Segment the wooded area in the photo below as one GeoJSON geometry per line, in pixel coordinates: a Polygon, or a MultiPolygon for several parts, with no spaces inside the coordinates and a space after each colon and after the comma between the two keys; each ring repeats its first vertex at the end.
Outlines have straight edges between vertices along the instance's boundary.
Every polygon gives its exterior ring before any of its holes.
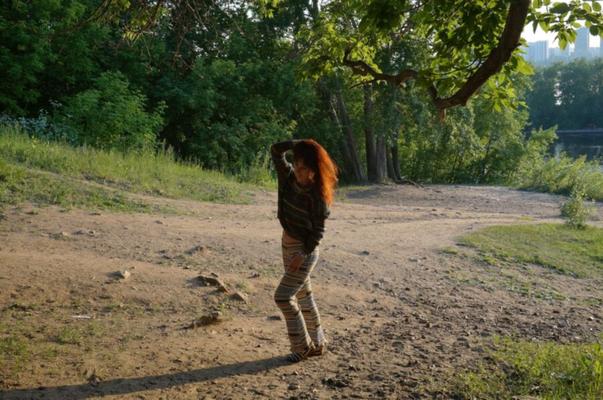
{"type": "MultiPolygon", "coordinates": [[[[234,174],[255,165],[267,165],[267,149],[272,142],[288,137],[312,137],[323,143],[339,163],[345,180],[357,182],[412,179],[429,182],[505,182],[531,147],[528,140],[544,140],[542,135],[525,135],[528,110],[524,101],[527,95],[534,111],[533,127],[554,125],[550,94],[542,85],[553,71],[537,73],[535,91],[529,94],[531,67],[521,58],[520,35],[525,24],[531,23],[556,32],[562,43],[573,41],[578,20],[589,26],[593,35],[603,31],[600,4],[593,0],[552,4],[548,1],[404,1],[380,0],[361,2],[342,0],[322,4],[316,0],[251,1],[149,0],[130,1],[94,0],[27,1],[17,0],[0,5],[0,112],[8,123],[21,117],[21,125],[32,134],[46,138],[126,151],[172,147],[178,158],[234,174]]],[[[583,118],[574,120],[571,126],[600,124],[583,118]]],[[[598,64],[581,70],[592,80],[598,64]]],[[[557,67],[556,73],[562,81],[567,67],[557,67]]]]}

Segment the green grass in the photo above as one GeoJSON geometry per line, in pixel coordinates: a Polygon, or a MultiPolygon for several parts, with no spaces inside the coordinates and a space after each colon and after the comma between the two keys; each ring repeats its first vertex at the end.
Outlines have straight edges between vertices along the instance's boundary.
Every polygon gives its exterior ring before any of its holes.
{"type": "Polygon", "coordinates": [[[22,370],[29,360],[30,358],[30,351],[26,342],[22,339],[14,335],[10,335],[5,337],[0,337],[0,378],[4,377],[7,378],[22,370]]]}
{"type": "Polygon", "coordinates": [[[125,192],[118,190],[108,190],[84,184],[81,182],[58,175],[49,174],[38,171],[32,171],[20,166],[10,165],[0,159],[0,204],[17,204],[26,201],[42,205],[58,205],[66,208],[77,207],[129,212],[145,212],[174,213],[175,211],[168,207],[151,205],[144,202],[130,199],[125,192]]]}
{"type": "MultiPolygon", "coordinates": [[[[24,135],[17,128],[0,126],[0,202],[16,202],[26,200],[50,204],[70,204],[77,206],[144,211],[148,206],[126,199],[125,192],[131,192],[180,199],[242,204],[250,202],[250,194],[258,186],[242,183],[219,172],[205,170],[195,165],[175,161],[171,152],[125,154],[114,151],[103,151],[85,147],[75,148],[62,143],[46,142],[24,135]],[[118,191],[110,191],[83,186],[77,181],[82,179],[107,185],[118,191]]],[[[249,179],[258,180],[259,173],[255,172],[249,179]]],[[[267,182],[264,187],[272,187],[273,183],[267,182]]]]}
{"type": "Polygon", "coordinates": [[[549,342],[538,342],[516,341],[506,338],[495,340],[492,356],[494,363],[480,366],[477,371],[461,374],[455,390],[458,397],[465,399],[509,399],[515,396],[533,396],[544,400],[569,399],[598,400],[603,398],[603,350],[602,343],[579,344],[560,344],[549,342]]]}
{"type": "Polygon", "coordinates": [[[538,224],[536,225],[517,225],[489,227],[468,235],[460,239],[459,243],[476,248],[489,264],[496,265],[497,261],[504,262],[530,263],[549,268],[560,273],[580,277],[603,277],[603,229],[588,226],[584,229],[575,229],[563,224],[538,224]]]}

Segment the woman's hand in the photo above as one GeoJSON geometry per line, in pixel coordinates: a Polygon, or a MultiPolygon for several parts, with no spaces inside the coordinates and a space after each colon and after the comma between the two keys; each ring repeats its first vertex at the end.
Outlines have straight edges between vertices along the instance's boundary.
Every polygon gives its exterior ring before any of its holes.
{"type": "Polygon", "coordinates": [[[306,256],[302,253],[297,253],[291,258],[289,263],[288,270],[290,272],[297,272],[305,260],[306,256]]]}

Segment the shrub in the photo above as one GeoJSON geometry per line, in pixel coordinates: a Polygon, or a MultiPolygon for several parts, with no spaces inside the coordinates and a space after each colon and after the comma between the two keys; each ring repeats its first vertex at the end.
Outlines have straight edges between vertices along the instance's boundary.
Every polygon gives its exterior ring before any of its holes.
{"type": "Polygon", "coordinates": [[[576,184],[572,190],[569,200],[562,205],[561,210],[562,216],[566,218],[566,223],[573,228],[582,229],[586,227],[586,221],[593,211],[592,207],[586,204],[585,201],[587,198],[585,188],[580,184],[576,184]]]}
{"type": "Polygon", "coordinates": [[[72,135],[77,138],[77,144],[83,144],[105,149],[117,149],[122,151],[135,150],[143,150],[154,147],[156,140],[156,136],[163,124],[162,114],[165,107],[162,103],[151,113],[145,111],[146,97],[139,92],[130,88],[129,83],[125,76],[118,72],[106,72],[94,81],[93,88],[84,91],[67,100],[65,106],[56,115],[56,121],[69,127],[74,131],[72,135]]]}

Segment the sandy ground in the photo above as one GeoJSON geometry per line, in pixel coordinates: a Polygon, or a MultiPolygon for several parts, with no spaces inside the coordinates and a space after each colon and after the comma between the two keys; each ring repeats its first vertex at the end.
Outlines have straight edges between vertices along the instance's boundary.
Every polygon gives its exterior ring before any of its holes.
{"type": "Polygon", "coordinates": [[[282,270],[275,193],[257,193],[253,205],[227,205],[149,198],[145,200],[169,205],[181,211],[182,215],[125,214],[22,205],[5,209],[0,224],[0,332],[18,338],[25,348],[20,366],[7,363],[0,373],[0,398],[5,399],[118,399],[239,399],[272,398],[313,399],[376,398],[451,398],[450,386],[458,374],[490,360],[487,347],[495,335],[510,335],[525,339],[577,342],[595,340],[603,329],[603,281],[594,279],[577,279],[534,266],[493,267],[484,262],[470,249],[456,246],[456,238],[486,225],[558,221],[562,197],[491,187],[443,186],[371,186],[345,191],[345,200],[334,205],[321,248],[321,259],[311,279],[330,345],[328,354],[293,365],[283,360],[289,349],[285,329],[272,297],[282,270]],[[217,274],[229,290],[229,294],[199,283],[198,275],[217,274]],[[219,321],[209,325],[192,323],[219,311],[219,321]],[[124,269],[132,273],[126,280],[115,275],[124,269]],[[231,297],[235,290],[244,295],[246,302],[231,297]]]}

